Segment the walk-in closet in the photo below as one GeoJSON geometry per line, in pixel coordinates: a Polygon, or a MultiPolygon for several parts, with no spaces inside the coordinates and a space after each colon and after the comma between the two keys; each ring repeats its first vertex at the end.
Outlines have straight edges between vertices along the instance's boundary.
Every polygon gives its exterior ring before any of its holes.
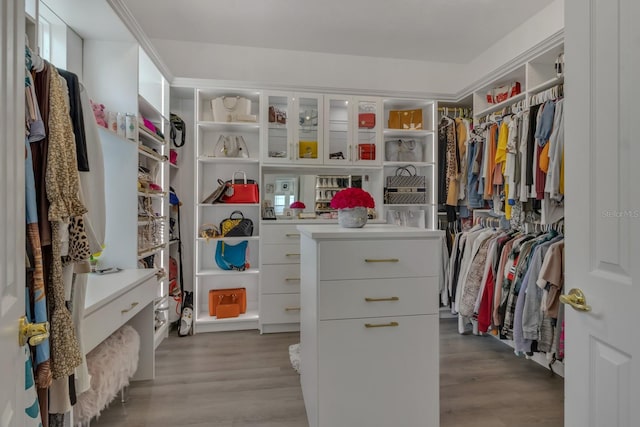
{"type": "Polygon", "coordinates": [[[174,426],[259,427],[437,427],[442,426],[591,427],[639,425],[640,347],[631,327],[638,299],[640,223],[637,164],[640,148],[634,142],[640,62],[640,3],[571,0],[455,2],[326,1],[293,6],[285,1],[214,2],[151,0],[8,0],[0,5],[0,132],[2,136],[0,287],[0,427],[174,426]]]}

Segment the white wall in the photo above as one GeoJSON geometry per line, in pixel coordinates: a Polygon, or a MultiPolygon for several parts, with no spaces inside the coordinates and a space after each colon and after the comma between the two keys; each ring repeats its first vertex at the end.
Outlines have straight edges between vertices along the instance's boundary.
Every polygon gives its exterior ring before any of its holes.
{"type": "Polygon", "coordinates": [[[76,74],[81,82],[83,81],[83,39],[75,32],[71,28],[67,27],[66,36],[66,54],[67,70],[76,74]]]}
{"type": "Polygon", "coordinates": [[[522,55],[537,45],[564,29],[564,0],[556,0],[479,55],[467,65],[457,88],[462,94],[469,91],[465,88],[471,88],[474,84],[485,77],[490,75],[501,69],[506,64],[522,55]]]}
{"type": "Polygon", "coordinates": [[[564,0],[556,0],[467,64],[457,64],[354,56],[246,47],[156,39],[151,40],[158,53],[176,78],[207,79],[244,82],[248,85],[259,87],[295,87],[316,88],[321,91],[336,89],[371,92],[424,95],[444,99],[468,93],[470,86],[491,74],[506,64],[563,29],[564,23],[564,0]]]}
{"type": "Polygon", "coordinates": [[[409,93],[419,92],[430,95],[445,94],[455,92],[460,88],[458,78],[465,65],[418,61],[306,52],[244,47],[154,39],[152,41],[162,59],[176,77],[250,82],[259,87],[271,87],[275,86],[316,88],[324,90],[339,89],[350,89],[358,91],[409,93]]]}

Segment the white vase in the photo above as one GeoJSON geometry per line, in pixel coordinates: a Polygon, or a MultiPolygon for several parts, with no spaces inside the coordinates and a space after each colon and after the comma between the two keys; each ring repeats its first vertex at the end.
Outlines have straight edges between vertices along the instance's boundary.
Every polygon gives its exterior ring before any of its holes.
{"type": "Polygon", "coordinates": [[[338,210],[338,221],[339,225],[345,228],[362,228],[367,222],[368,217],[367,208],[363,207],[357,207],[355,208],[347,208],[338,210]]]}

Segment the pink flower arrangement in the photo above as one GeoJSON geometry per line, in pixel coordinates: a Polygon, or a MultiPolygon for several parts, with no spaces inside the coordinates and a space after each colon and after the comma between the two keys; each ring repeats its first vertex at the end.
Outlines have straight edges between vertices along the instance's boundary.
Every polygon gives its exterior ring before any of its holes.
{"type": "Polygon", "coordinates": [[[304,203],[299,201],[295,201],[297,202],[293,202],[290,206],[291,209],[305,209],[306,207],[304,203]]]}
{"type": "Polygon", "coordinates": [[[369,193],[359,188],[348,188],[343,190],[342,190],[335,194],[330,203],[331,208],[336,209],[357,208],[355,207],[375,208],[375,201],[369,193]]]}

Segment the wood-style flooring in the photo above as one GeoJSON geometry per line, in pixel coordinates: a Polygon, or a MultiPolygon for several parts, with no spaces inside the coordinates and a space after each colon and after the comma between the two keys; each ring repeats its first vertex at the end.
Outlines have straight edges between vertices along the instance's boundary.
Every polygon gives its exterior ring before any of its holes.
{"type": "MultiPolygon", "coordinates": [[[[260,335],[256,330],[203,334],[182,338],[172,335],[159,346],[156,355],[156,379],[152,381],[134,382],[128,390],[128,400],[123,406],[118,398],[90,426],[133,427],[151,426],[162,427],[308,427],[298,375],[290,366],[288,346],[299,341],[299,334],[293,333],[260,335]]],[[[511,348],[493,338],[458,334],[456,319],[440,319],[440,401],[441,427],[563,427],[563,380],[532,361],[516,357],[511,348]]],[[[399,419],[397,426],[389,427],[404,427],[399,419]]],[[[339,427],[367,427],[363,426],[334,426],[339,427]]]]}

